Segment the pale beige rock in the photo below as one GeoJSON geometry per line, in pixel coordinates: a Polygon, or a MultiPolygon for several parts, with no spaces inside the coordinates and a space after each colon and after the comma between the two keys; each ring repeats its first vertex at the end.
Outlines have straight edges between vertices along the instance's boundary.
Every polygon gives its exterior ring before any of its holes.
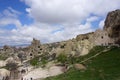
{"type": "Polygon", "coordinates": [[[7,64],[8,63],[15,63],[15,61],[13,57],[10,57],[5,60],[7,64]]]}
{"type": "Polygon", "coordinates": [[[9,78],[10,74],[10,71],[7,70],[3,68],[1,69],[0,70],[0,76],[5,78],[6,77],[8,76],[9,78]]]}
{"type": "Polygon", "coordinates": [[[94,34],[94,44],[97,45],[101,45],[106,46],[110,44],[114,44],[114,39],[110,38],[107,32],[103,30],[99,30],[101,29],[97,30],[96,30],[94,34]]]}
{"type": "Polygon", "coordinates": [[[30,80],[30,78],[37,79],[44,78],[52,76],[54,76],[64,73],[62,71],[62,67],[57,66],[53,66],[48,69],[38,68],[33,70],[27,74],[23,76],[23,79],[30,80]]]}
{"type": "Polygon", "coordinates": [[[86,67],[82,64],[74,64],[75,69],[82,70],[86,70],[86,67]]]}
{"type": "Polygon", "coordinates": [[[6,65],[6,61],[0,60],[0,67],[4,67],[6,65]]]}

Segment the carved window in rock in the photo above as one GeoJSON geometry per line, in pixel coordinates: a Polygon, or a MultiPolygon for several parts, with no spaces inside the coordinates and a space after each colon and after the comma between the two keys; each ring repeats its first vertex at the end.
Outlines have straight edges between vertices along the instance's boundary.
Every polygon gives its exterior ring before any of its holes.
{"type": "Polygon", "coordinates": [[[40,48],[40,46],[37,47],[40,48]]]}
{"type": "Polygon", "coordinates": [[[89,39],[88,35],[86,38],[85,36],[85,39],[89,39]]]}
{"type": "Polygon", "coordinates": [[[82,40],[84,40],[83,37],[82,40]]]}
{"type": "Polygon", "coordinates": [[[66,45],[67,44],[65,44],[64,44],[59,47],[63,49],[66,45]]]}
{"type": "Polygon", "coordinates": [[[111,37],[110,33],[109,35],[108,33],[108,37],[111,37]]]}
{"type": "Polygon", "coordinates": [[[41,47],[40,50],[43,50],[41,47]]]}
{"type": "Polygon", "coordinates": [[[101,36],[101,40],[102,39],[105,37],[101,36]]]}
{"type": "Polygon", "coordinates": [[[26,71],[27,70],[23,69],[21,71],[22,74],[26,73],[26,71]]]}
{"type": "Polygon", "coordinates": [[[112,30],[112,37],[119,37],[120,35],[120,30],[119,32],[120,28],[120,25],[116,25],[112,30]]]}
{"type": "Polygon", "coordinates": [[[38,54],[41,54],[41,52],[38,52],[38,54]]]}
{"type": "Polygon", "coordinates": [[[30,52],[30,56],[33,56],[32,52],[31,54],[30,52]]]}

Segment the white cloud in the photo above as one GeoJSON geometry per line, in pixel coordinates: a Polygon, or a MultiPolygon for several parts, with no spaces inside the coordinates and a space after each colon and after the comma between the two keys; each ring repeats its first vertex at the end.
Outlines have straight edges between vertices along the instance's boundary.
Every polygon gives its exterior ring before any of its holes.
{"type": "Polygon", "coordinates": [[[1,38],[0,45],[10,44],[9,45],[17,44],[16,45],[19,43],[20,43],[24,44],[22,42],[24,41],[25,43],[26,41],[21,39],[23,38],[21,37],[20,36],[21,40],[18,41],[17,39],[16,41],[17,37],[16,39],[12,37],[16,35],[12,33],[10,29],[9,31],[6,27],[6,26],[10,27],[7,25],[11,24],[15,26],[16,26],[17,29],[20,29],[22,26],[22,24],[18,18],[18,17],[21,13],[18,11],[17,11],[10,7],[6,8],[8,9],[2,10],[4,11],[0,13],[0,40],[1,38]],[[4,26],[4,30],[3,28],[4,26]]]}
{"type": "Polygon", "coordinates": [[[39,22],[50,23],[71,23],[78,22],[82,20],[87,19],[85,18],[91,15],[89,14],[93,14],[99,16],[105,16],[107,12],[115,9],[120,8],[120,0],[108,1],[110,0],[22,0],[31,8],[27,8],[26,11],[28,11],[29,15],[37,21],[39,22]]]}
{"type": "Polygon", "coordinates": [[[92,17],[85,19],[89,22],[91,22],[99,20],[99,17],[96,16],[92,16],[92,17]]]}
{"type": "MultiPolygon", "coordinates": [[[[111,0],[113,1],[107,0],[20,0],[23,1],[30,7],[25,9],[27,11],[29,16],[33,18],[34,21],[35,22],[30,25],[22,25],[18,17],[21,13],[17,11],[10,7],[6,9],[1,13],[0,14],[0,25],[3,26],[10,24],[14,24],[15,26],[19,26],[15,29],[11,30],[1,30],[0,28],[0,37],[1,41],[0,44],[19,44],[30,43],[33,37],[38,39],[41,40],[42,43],[50,42],[54,42],[58,41],[65,40],[75,37],[76,35],[85,33],[90,32],[95,30],[92,27],[92,22],[97,21],[102,18],[105,17],[108,12],[120,8],[120,0],[111,0]],[[81,23],[84,22],[83,24],[81,23]]],[[[104,20],[101,20],[98,26],[98,27],[102,28],[104,24],[104,20]]]]}
{"type": "Polygon", "coordinates": [[[103,21],[102,19],[99,23],[99,28],[102,29],[103,29],[104,25],[105,18],[103,21]]]}
{"type": "Polygon", "coordinates": [[[0,20],[0,27],[3,27],[9,24],[13,24],[17,27],[20,28],[22,25],[18,19],[10,18],[3,18],[1,19],[0,20]]]}
{"type": "Polygon", "coordinates": [[[1,17],[8,17],[13,18],[17,18],[18,16],[18,15],[22,14],[18,11],[13,9],[14,8],[9,7],[8,8],[4,10],[1,14],[1,17]]]}
{"type": "Polygon", "coordinates": [[[7,25],[12,24],[19,28],[23,25],[21,23],[18,18],[18,17],[21,13],[18,11],[17,11],[10,7],[9,7],[6,9],[1,13],[0,14],[1,14],[0,19],[0,27],[3,27],[7,25]]]}
{"type": "Polygon", "coordinates": [[[56,27],[56,26],[54,27],[46,24],[42,24],[36,23],[37,24],[30,25],[25,25],[20,28],[14,29],[10,31],[9,30],[9,34],[7,31],[2,32],[1,31],[2,35],[4,34],[5,36],[0,36],[5,38],[1,38],[3,39],[1,40],[6,39],[6,40],[3,40],[8,42],[6,43],[10,44],[14,41],[13,45],[14,44],[17,44],[30,43],[30,41],[31,41],[33,37],[38,39],[41,40],[42,44],[43,43],[55,42],[65,40],[72,38],[77,36],[76,35],[85,33],[93,31],[91,28],[91,24],[90,23],[86,23],[85,25],[80,24],[82,25],[77,24],[75,25],[64,25],[67,26],[72,26],[70,27],[63,27],[65,28],[61,31],[56,31],[55,33],[51,33],[54,31],[59,29],[61,27],[56,27]],[[40,25],[44,25],[46,27],[43,27],[40,25]],[[39,25],[41,26],[39,27],[38,27],[39,25]],[[8,40],[9,38],[9,41],[6,41],[8,40]],[[10,35],[5,35],[8,34],[10,35]],[[38,25],[36,26],[34,25],[38,25]],[[76,28],[77,26],[77,30],[76,28]]]}

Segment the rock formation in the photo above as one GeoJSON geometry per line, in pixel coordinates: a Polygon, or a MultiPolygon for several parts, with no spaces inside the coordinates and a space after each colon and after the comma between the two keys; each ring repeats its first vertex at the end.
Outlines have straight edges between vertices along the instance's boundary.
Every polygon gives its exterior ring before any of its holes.
{"type": "Polygon", "coordinates": [[[30,57],[28,58],[32,58],[39,54],[39,53],[41,46],[40,41],[35,39],[34,37],[33,40],[31,43],[31,44],[28,49],[28,54],[30,57]]]}
{"type": "Polygon", "coordinates": [[[0,80],[8,80],[8,79],[10,76],[10,71],[7,70],[2,68],[1,70],[0,68],[0,80]]]}
{"type": "Polygon", "coordinates": [[[106,30],[109,36],[110,37],[114,39],[116,44],[119,44],[120,46],[120,10],[114,10],[116,11],[109,12],[105,21],[104,30],[106,30]]]}
{"type": "Polygon", "coordinates": [[[102,30],[96,30],[94,33],[94,44],[96,45],[100,45],[104,46],[113,45],[114,44],[114,40],[111,38],[109,36],[107,32],[108,31],[102,30]]]}

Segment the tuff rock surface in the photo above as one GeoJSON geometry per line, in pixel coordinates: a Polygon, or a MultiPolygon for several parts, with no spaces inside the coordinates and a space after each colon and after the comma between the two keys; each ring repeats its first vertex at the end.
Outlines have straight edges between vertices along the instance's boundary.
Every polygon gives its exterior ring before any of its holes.
{"type": "Polygon", "coordinates": [[[104,30],[106,30],[109,36],[109,37],[113,38],[116,44],[120,44],[120,9],[113,11],[108,13],[107,17],[105,21],[104,30]]]}

